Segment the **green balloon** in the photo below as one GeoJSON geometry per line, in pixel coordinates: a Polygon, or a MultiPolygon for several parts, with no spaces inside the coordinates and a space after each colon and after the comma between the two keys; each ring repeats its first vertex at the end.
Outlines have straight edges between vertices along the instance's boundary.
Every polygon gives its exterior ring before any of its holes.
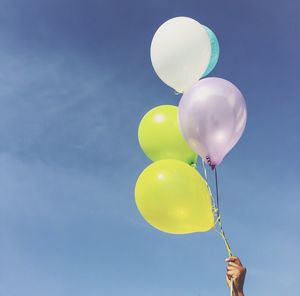
{"type": "Polygon", "coordinates": [[[171,105],[162,105],[154,108],[145,114],[140,123],[138,131],[138,137],[140,145],[145,154],[153,161],[156,161],[166,159],[175,159],[180,160],[192,165],[197,163],[197,154],[192,150],[183,137],[179,129],[178,116],[178,107],[171,105]]]}

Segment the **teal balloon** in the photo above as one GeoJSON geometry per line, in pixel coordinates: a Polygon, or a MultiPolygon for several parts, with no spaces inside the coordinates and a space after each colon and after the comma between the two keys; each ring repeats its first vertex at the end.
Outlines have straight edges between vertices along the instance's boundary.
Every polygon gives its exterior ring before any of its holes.
{"type": "Polygon", "coordinates": [[[203,77],[207,76],[215,67],[218,61],[219,57],[220,50],[219,48],[219,44],[218,40],[216,36],[212,30],[205,26],[203,26],[206,30],[209,36],[211,44],[211,56],[208,67],[207,68],[205,72],[202,76],[203,77]]]}

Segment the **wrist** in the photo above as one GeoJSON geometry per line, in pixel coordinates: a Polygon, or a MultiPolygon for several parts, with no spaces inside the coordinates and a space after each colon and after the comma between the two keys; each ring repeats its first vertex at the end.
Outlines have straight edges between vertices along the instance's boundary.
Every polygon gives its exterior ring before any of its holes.
{"type": "Polygon", "coordinates": [[[244,296],[244,295],[243,291],[239,291],[235,290],[234,292],[233,290],[233,296],[244,296]]]}

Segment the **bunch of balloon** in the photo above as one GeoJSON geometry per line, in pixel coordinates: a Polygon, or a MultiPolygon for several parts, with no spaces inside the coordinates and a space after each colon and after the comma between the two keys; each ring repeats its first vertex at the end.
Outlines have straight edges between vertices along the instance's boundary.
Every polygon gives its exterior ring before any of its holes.
{"type": "Polygon", "coordinates": [[[225,243],[229,256],[231,251],[223,230],[219,208],[217,168],[225,156],[239,140],[245,128],[247,117],[247,111],[244,97],[237,87],[225,79],[214,77],[205,78],[216,66],[219,56],[219,44],[216,36],[213,31],[193,19],[186,17],[175,17],[160,25],[153,38],[150,49],[152,65],[159,78],[178,93],[183,93],[178,106],[159,106],[149,111],[141,121],[139,129],[139,142],[146,155],[154,162],[142,172],[138,179],[135,190],[136,204],[143,217],[153,226],[163,231],[178,234],[206,231],[214,228],[220,233],[225,243]],[[213,196],[207,181],[206,164],[215,172],[216,190],[216,200],[213,196]],[[205,179],[200,175],[196,169],[197,154],[202,157],[205,179]]]}

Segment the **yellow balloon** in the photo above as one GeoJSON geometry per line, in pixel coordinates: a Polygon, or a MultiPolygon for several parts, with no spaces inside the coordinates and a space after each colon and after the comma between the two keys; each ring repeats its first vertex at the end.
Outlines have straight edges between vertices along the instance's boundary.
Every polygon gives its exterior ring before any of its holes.
{"type": "Polygon", "coordinates": [[[208,189],[204,180],[196,169],[181,161],[171,159],[155,161],[145,169],[138,178],[135,189],[135,198],[136,204],[141,214],[147,222],[156,228],[162,231],[175,234],[183,234],[208,231],[214,226],[214,218],[210,195],[208,189]]]}
{"type": "Polygon", "coordinates": [[[138,131],[138,137],[140,145],[145,154],[153,161],[165,159],[175,159],[183,161],[189,164],[196,164],[197,160],[197,155],[188,144],[181,133],[178,120],[178,107],[173,105],[161,105],[152,109],[145,114],[140,123],[138,131]]]}

